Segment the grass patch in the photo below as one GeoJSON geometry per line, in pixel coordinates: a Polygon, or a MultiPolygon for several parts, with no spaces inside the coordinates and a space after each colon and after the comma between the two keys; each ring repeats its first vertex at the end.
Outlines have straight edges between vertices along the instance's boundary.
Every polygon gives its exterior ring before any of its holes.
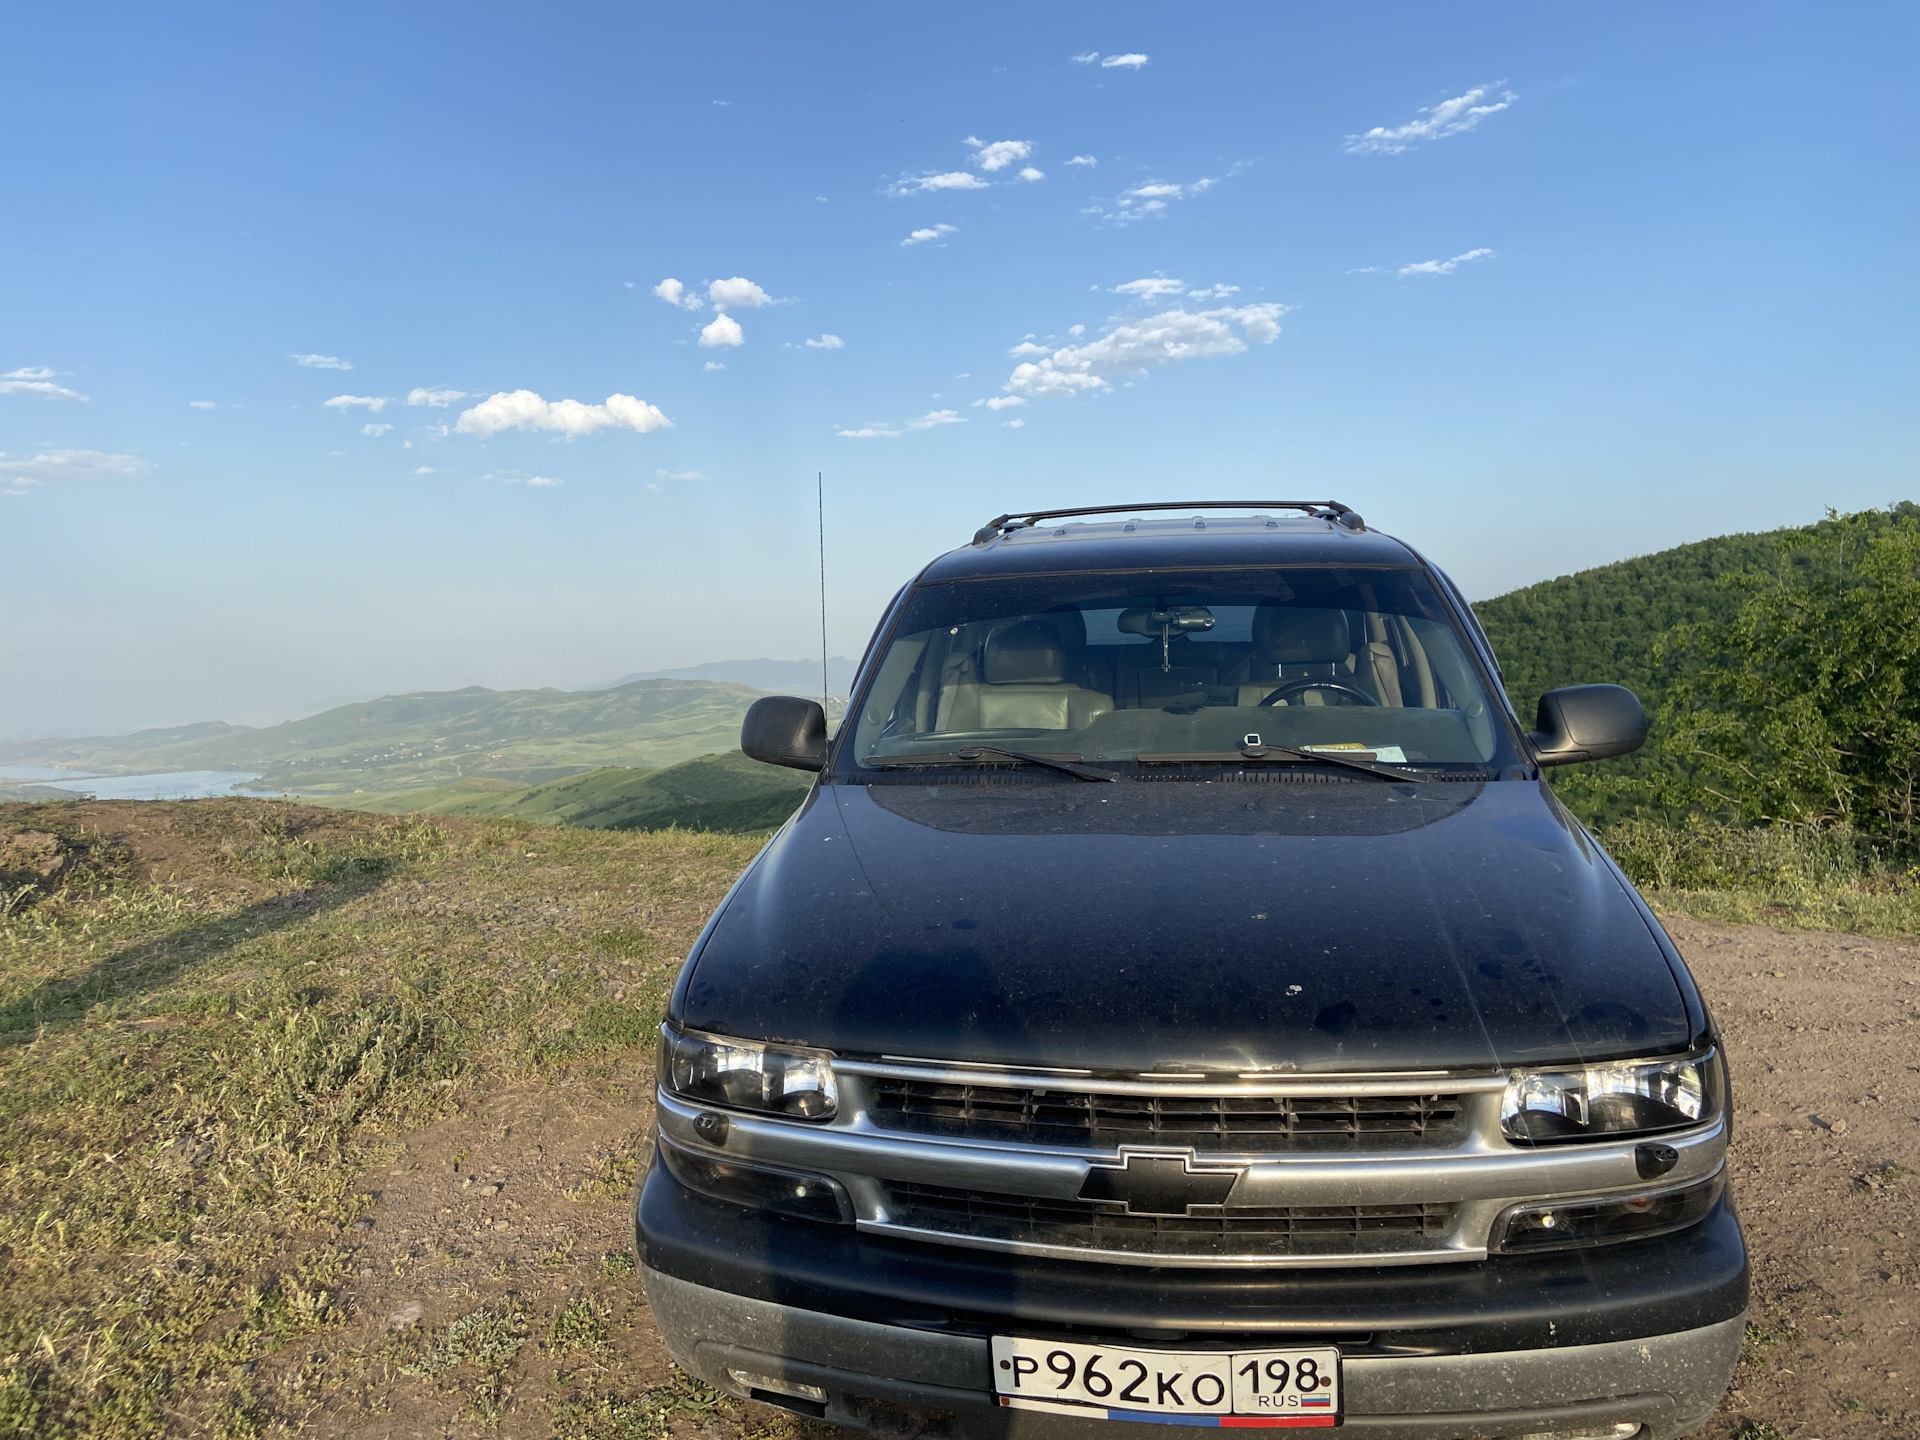
{"type": "Polygon", "coordinates": [[[675,1420],[708,1417],[733,1408],[729,1398],[676,1367],[670,1381],[627,1402],[606,1394],[588,1394],[557,1408],[554,1418],[554,1440],[661,1440],[675,1420]]]}
{"type": "Polygon", "coordinates": [[[402,1373],[436,1380],[447,1386],[466,1378],[474,1412],[484,1420],[496,1420],[504,1408],[507,1371],[528,1337],[527,1315],[517,1304],[508,1303],[496,1308],[483,1306],[465,1314],[420,1342],[417,1351],[400,1365],[402,1373]]]}
{"type": "Polygon", "coordinates": [[[1628,820],[1601,829],[1598,837],[1654,907],[1723,923],[1756,924],[1872,934],[1905,935],[1920,933],[1920,868],[1901,862],[1873,845],[1843,833],[1809,831],[1783,826],[1743,827],[1691,816],[1675,827],[1646,820],[1628,820]]]}
{"type": "Polygon", "coordinates": [[[578,1350],[597,1351],[604,1345],[607,1333],[607,1321],[587,1299],[577,1298],[566,1303],[553,1317],[549,1328],[548,1347],[556,1353],[565,1354],[578,1350]]]}
{"type": "MultiPolygon", "coordinates": [[[[0,1436],[130,1440],[176,1433],[251,1434],[295,1423],[278,1396],[256,1396],[248,1377],[257,1361],[305,1338],[338,1333],[351,1225],[366,1212],[359,1177],[392,1137],[449,1114],[458,1081],[565,1075],[623,1053],[650,1054],[663,994],[695,932],[757,843],[724,835],[634,834],[405,819],[253,801],[0,806],[0,845],[23,832],[69,838],[74,860],[62,880],[0,915],[0,1436]],[[624,932],[617,959],[594,937],[624,932]]],[[[480,1414],[497,1413],[530,1322],[495,1306],[430,1337],[407,1361],[460,1384],[480,1414]]],[[[632,1164],[611,1156],[602,1183],[625,1198],[632,1164]]]]}

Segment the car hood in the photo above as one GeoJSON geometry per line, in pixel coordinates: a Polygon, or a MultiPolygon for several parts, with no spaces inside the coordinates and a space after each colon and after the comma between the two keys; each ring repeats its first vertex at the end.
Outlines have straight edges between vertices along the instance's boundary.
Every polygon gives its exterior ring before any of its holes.
{"type": "Polygon", "coordinates": [[[708,929],[674,996],[674,1019],[694,1029],[817,1046],[849,1054],[1132,1072],[1178,1068],[1211,1072],[1467,1069],[1668,1051],[1695,1040],[1690,983],[1612,867],[1541,782],[1516,781],[1397,784],[1294,774],[1090,785],[1048,780],[822,785],[744,876],[708,929]]]}

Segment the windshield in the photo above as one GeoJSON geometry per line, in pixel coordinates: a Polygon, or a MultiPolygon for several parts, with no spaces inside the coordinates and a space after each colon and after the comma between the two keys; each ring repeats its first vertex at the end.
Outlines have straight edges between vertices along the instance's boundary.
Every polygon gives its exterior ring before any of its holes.
{"type": "Polygon", "coordinates": [[[989,746],[1079,761],[1153,764],[1237,760],[1247,747],[1283,747],[1395,764],[1484,768],[1502,747],[1501,730],[1463,640],[1423,572],[1411,569],[1277,567],[1217,572],[1170,571],[997,578],[922,585],[910,597],[864,696],[844,763],[868,777],[916,756],[993,761],[989,746]]]}

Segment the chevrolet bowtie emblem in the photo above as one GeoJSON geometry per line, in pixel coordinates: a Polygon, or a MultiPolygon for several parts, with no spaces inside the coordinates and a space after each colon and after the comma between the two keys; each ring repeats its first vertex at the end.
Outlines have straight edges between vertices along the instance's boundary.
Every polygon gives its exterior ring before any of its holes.
{"type": "Polygon", "coordinates": [[[1119,1202],[1130,1215],[1186,1216],[1193,1206],[1222,1206],[1245,1169],[1236,1167],[1195,1168],[1192,1155],[1131,1153],[1117,1166],[1092,1165],[1078,1195],[1081,1200],[1119,1202]]]}

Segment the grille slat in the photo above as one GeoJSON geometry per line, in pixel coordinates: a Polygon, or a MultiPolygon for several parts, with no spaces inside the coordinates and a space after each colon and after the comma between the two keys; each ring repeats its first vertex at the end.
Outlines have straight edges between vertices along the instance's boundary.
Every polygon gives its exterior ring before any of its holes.
{"type": "Polygon", "coordinates": [[[916,1183],[886,1181],[889,1217],[896,1224],[989,1242],[1041,1244],[1087,1250],[1189,1258],[1241,1256],[1382,1256],[1433,1249],[1451,1230],[1455,1206],[1445,1203],[1301,1207],[1223,1206],[1184,1216],[1133,1215],[1102,1202],[1024,1196],[916,1183]]]}
{"type": "Polygon", "coordinates": [[[1293,1097],[1271,1096],[1119,1095],[875,1077],[869,1115],[876,1127],[933,1134],[1100,1148],[1129,1144],[1173,1144],[1206,1151],[1335,1148],[1357,1142],[1424,1145],[1450,1144],[1460,1133],[1464,1113],[1459,1095],[1293,1097]]]}

